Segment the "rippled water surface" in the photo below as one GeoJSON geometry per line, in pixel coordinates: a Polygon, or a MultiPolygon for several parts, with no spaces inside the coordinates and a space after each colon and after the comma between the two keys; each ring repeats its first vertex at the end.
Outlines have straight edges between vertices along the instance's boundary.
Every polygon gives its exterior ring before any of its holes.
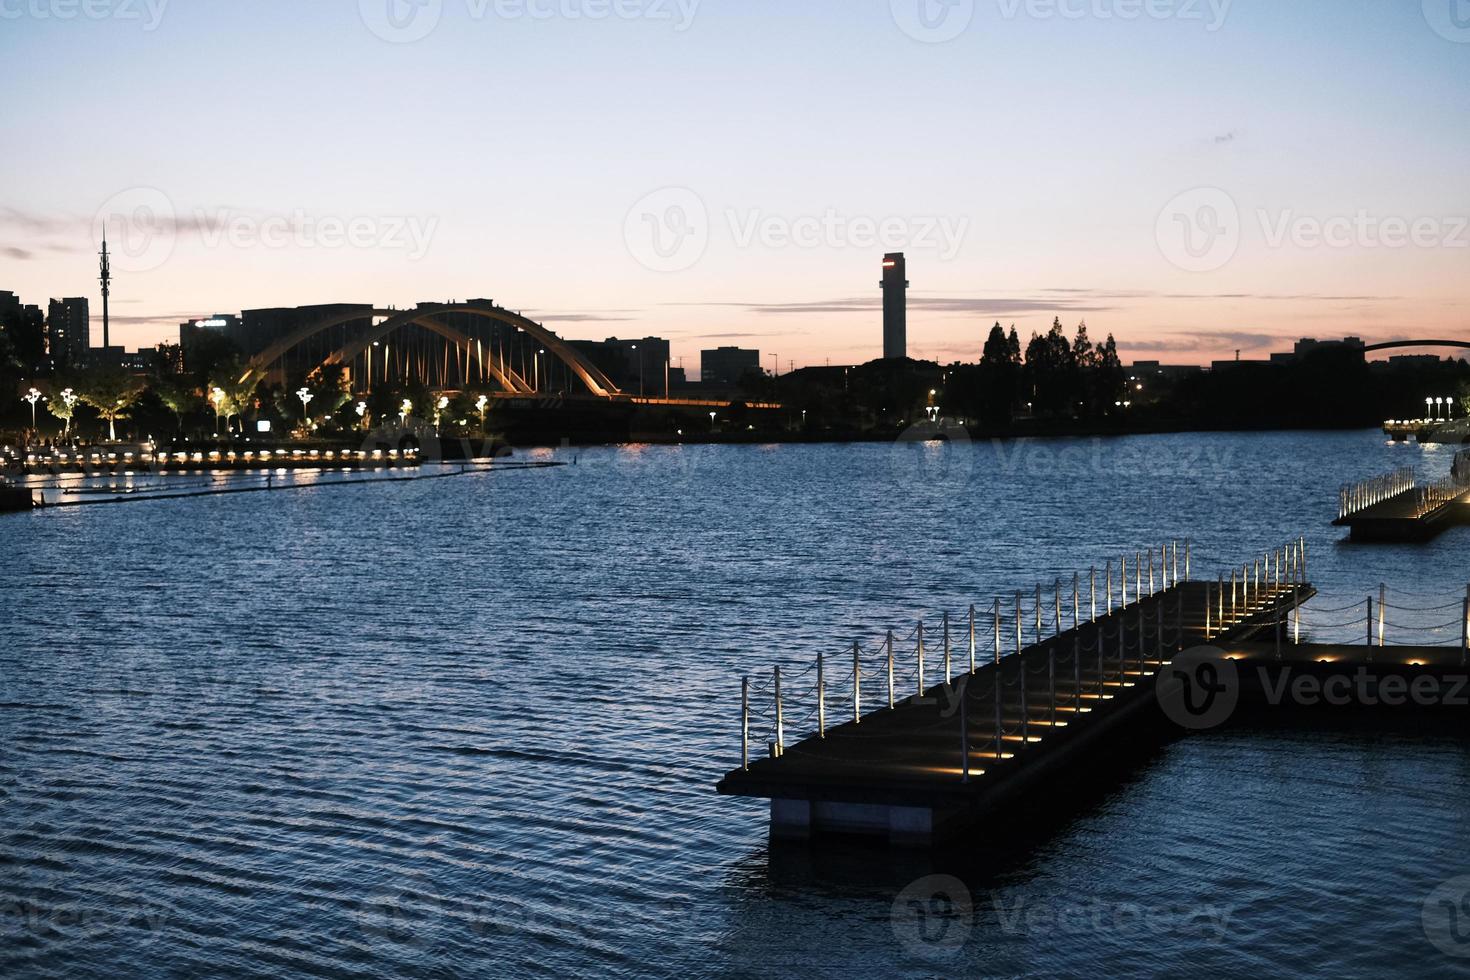
{"type": "Polygon", "coordinates": [[[934,975],[1467,975],[1470,917],[1437,946],[1420,923],[1432,890],[1470,868],[1470,758],[1464,731],[1246,724],[1135,751],[1065,812],[1025,812],[1014,827],[923,857],[848,847],[770,851],[763,803],[716,797],[712,784],[739,761],[739,679],[996,597],[1174,537],[1193,537],[1197,575],[1305,533],[1322,609],[1361,602],[1386,581],[1405,607],[1455,601],[1470,579],[1469,528],[1419,547],[1350,547],[1332,527],[1338,484],[1408,462],[1441,476],[1448,451],[1385,445],[1379,435],[1284,433],[1012,444],[618,448],[560,452],[574,466],[416,482],[87,507],[3,517],[5,638],[0,653],[0,975],[49,975],[923,976],[934,975]],[[956,904],[906,915],[909,885],[935,873],[964,882],[956,904]]]}

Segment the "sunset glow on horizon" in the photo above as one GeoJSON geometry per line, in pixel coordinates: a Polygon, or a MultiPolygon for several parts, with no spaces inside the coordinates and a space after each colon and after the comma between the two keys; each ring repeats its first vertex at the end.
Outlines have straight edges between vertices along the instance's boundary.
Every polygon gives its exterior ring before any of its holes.
{"type": "Polygon", "coordinates": [[[88,295],[100,344],[96,254],[105,218],[113,260],[113,339],[134,348],[174,340],[181,321],[255,308],[350,302],[386,306],[487,297],[537,319],[567,338],[666,336],[691,371],[707,346],[757,347],[781,366],[860,363],[882,355],[882,255],[907,253],[910,356],[944,362],[976,359],[992,323],[1043,333],[1054,319],[1117,338],[1123,358],[1193,364],[1289,349],[1296,338],[1469,339],[1470,199],[1465,178],[1470,45],[1428,0],[1393,4],[987,0],[928,5],[914,21],[900,0],[819,0],[796,7],[767,0],[570,0],[271,3],[272,16],[225,1],[156,2],[66,18],[20,2],[4,6],[0,53],[20,87],[5,113],[12,140],[0,213],[0,287],[43,307],[48,297],[88,295]]]}

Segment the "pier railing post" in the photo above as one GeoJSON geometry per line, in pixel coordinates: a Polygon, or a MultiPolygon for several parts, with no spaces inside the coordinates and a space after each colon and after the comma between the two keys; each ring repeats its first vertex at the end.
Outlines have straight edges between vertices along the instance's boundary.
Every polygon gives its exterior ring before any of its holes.
{"type": "Polygon", "coordinates": [[[1307,548],[1304,535],[1299,540],[1300,567],[1302,578],[1304,585],[1308,580],[1307,548]]]}
{"type": "Polygon", "coordinates": [[[1185,539],[1185,548],[1184,581],[1188,582],[1192,581],[1192,539],[1185,539]]]}
{"type": "Polygon", "coordinates": [[[1149,596],[1152,597],[1156,594],[1156,588],[1154,552],[1151,546],[1147,551],[1148,563],[1148,580],[1149,596]]]}
{"type": "Polygon", "coordinates": [[[943,683],[949,683],[953,677],[949,623],[949,617],[946,611],[942,617],[943,640],[944,670],[943,683]]]}
{"type": "Polygon", "coordinates": [[[1171,544],[1173,585],[1176,589],[1180,583],[1179,544],[1178,540],[1174,539],[1171,544]]]}
{"type": "Polygon", "coordinates": [[[889,709],[893,710],[896,704],[895,695],[894,643],[894,637],[892,631],[888,631],[886,639],[888,704],[889,709]]]}
{"type": "Polygon", "coordinates": [[[1300,645],[1301,612],[1300,595],[1300,586],[1294,583],[1292,591],[1293,621],[1293,645],[1300,645]]]}
{"type": "Polygon", "coordinates": [[[1385,626],[1386,628],[1386,584],[1381,583],[1380,588],[1378,608],[1378,644],[1380,648],[1385,647],[1386,643],[1385,626]]]}
{"type": "Polygon", "coordinates": [[[1022,594],[1017,592],[1015,598],[1015,607],[1016,611],[1015,624],[1015,651],[1018,656],[1023,648],[1023,624],[1024,616],[1022,594]]]}
{"type": "Polygon", "coordinates": [[[817,701],[819,729],[819,738],[825,739],[826,718],[825,707],[825,654],[819,653],[817,660],[817,701]]]}
{"type": "Polygon", "coordinates": [[[860,724],[861,720],[861,647],[856,641],[853,645],[853,720],[855,725],[860,724]]]}
{"type": "Polygon", "coordinates": [[[750,716],[749,703],[749,691],[750,685],[749,676],[742,677],[742,717],[741,740],[741,770],[749,770],[749,720],[750,716]]]}
{"type": "Polygon", "coordinates": [[[1147,653],[1146,649],[1147,627],[1144,607],[1140,604],[1137,615],[1138,633],[1137,643],[1138,647],[1138,675],[1141,679],[1147,673],[1147,653]]]}
{"type": "Polygon", "coordinates": [[[784,706],[782,694],[781,673],[780,667],[776,666],[774,670],[774,687],[776,707],[776,758],[781,757],[784,753],[784,706]]]}
{"type": "Polygon", "coordinates": [[[1061,588],[1061,579],[1055,581],[1054,608],[1054,636],[1059,637],[1062,631],[1061,588]]]}
{"type": "Polygon", "coordinates": [[[1143,580],[1142,563],[1142,552],[1136,552],[1134,569],[1135,571],[1135,601],[1141,601],[1142,597],[1143,580]]]}
{"type": "Polygon", "coordinates": [[[1003,670],[998,658],[997,660],[994,681],[994,709],[995,731],[995,758],[997,765],[1003,760],[1004,738],[1003,707],[1003,670]]]}
{"type": "Polygon", "coordinates": [[[973,604],[969,606],[968,617],[969,674],[973,675],[977,669],[976,654],[976,610],[973,604]]]}
{"type": "Polygon", "coordinates": [[[1097,595],[1096,568],[1092,565],[1089,575],[1090,597],[1090,622],[1096,622],[1097,618],[1097,595]]]}
{"type": "Polygon", "coordinates": [[[1110,558],[1106,564],[1105,574],[1106,580],[1106,613],[1111,616],[1113,609],[1113,591],[1111,570],[1112,566],[1110,558]]]}
{"type": "Polygon", "coordinates": [[[998,597],[994,602],[993,616],[994,620],[993,630],[994,638],[994,662],[998,670],[1002,656],[1001,627],[1001,601],[998,597]]]}
{"type": "Polygon", "coordinates": [[[1042,641],[1043,618],[1042,609],[1042,589],[1039,583],[1035,591],[1035,639],[1038,646],[1042,641]]]}
{"type": "Polygon", "coordinates": [[[925,691],[924,634],[923,623],[921,619],[917,628],[917,698],[922,699],[925,691]]]}

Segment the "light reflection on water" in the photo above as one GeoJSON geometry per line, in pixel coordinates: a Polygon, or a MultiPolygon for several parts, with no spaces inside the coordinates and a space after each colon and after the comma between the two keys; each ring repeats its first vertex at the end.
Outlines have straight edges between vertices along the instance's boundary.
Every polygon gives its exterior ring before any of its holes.
{"type": "Polygon", "coordinates": [[[1176,537],[1192,537],[1199,575],[1305,533],[1322,608],[1360,602],[1384,581],[1406,597],[1464,595],[1466,528],[1416,548],[1351,546],[1331,527],[1339,485],[1410,461],[1440,476],[1450,451],[1385,443],[1377,433],[1164,436],[994,445],[680,446],[545,451],[576,466],[429,481],[76,508],[5,518],[7,641],[0,650],[1,970],[8,974],[83,972],[654,974],[762,975],[803,969],[854,975],[1168,973],[1450,972],[1419,922],[1425,899],[1439,882],[1469,870],[1470,768],[1460,732],[1239,727],[1129,754],[1065,811],[1027,813],[1002,835],[928,857],[837,849],[767,855],[762,804],[715,797],[712,783],[738,759],[738,678],[1013,592],[1176,537]],[[959,877],[972,911],[930,918],[916,946],[899,901],[906,886],[930,873],[959,877]],[[1224,939],[1183,913],[1229,909],[1224,939]],[[1161,932],[1132,926],[1132,905],[1172,924],[1161,932]]]}

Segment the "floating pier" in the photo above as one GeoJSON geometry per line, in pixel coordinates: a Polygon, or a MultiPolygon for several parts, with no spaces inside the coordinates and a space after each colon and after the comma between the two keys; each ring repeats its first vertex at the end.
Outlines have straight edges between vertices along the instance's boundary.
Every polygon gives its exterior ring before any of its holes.
{"type": "Polygon", "coordinates": [[[1315,593],[1306,578],[1306,548],[1300,539],[1212,581],[1192,582],[1189,542],[1138,553],[1063,582],[970,611],[963,624],[942,620],[936,632],[921,623],[902,641],[890,633],[876,650],[856,645],[839,657],[823,656],[799,675],[776,668],[764,682],[742,684],[741,765],[717,783],[720,794],[770,799],[772,837],[803,840],[825,833],[876,835],[896,846],[926,846],[986,815],[1106,745],[1111,735],[1159,712],[1155,678],[1184,652],[1206,645],[1240,645],[1269,632],[1271,646],[1286,643],[1294,616],[1315,593]],[[800,727],[811,734],[789,738],[800,727]]]}
{"type": "Polygon", "coordinates": [[[1420,486],[1412,469],[1406,468],[1342,488],[1339,501],[1339,515],[1333,526],[1349,527],[1352,540],[1363,542],[1420,542],[1432,539],[1451,527],[1470,523],[1470,451],[1456,455],[1451,474],[1444,479],[1420,486]]]}

